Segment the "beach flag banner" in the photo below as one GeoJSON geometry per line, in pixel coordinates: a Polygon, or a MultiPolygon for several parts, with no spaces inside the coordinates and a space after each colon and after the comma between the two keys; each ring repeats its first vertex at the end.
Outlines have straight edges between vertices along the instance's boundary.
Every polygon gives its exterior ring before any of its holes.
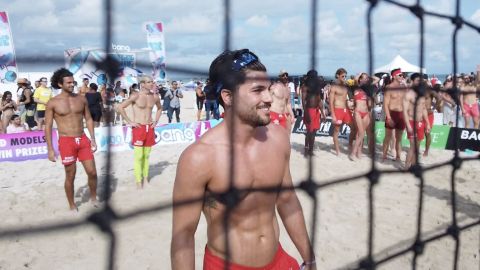
{"type": "Polygon", "coordinates": [[[166,78],[166,65],[165,58],[166,54],[165,49],[165,41],[163,29],[163,24],[160,22],[156,23],[150,22],[144,23],[144,29],[147,34],[147,43],[150,50],[149,57],[153,67],[152,76],[154,80],[159,81],[164,81],[166,78]]]}
{"type": "Polygon", "coordinates": [[[8,12],[0,11],[0,82],[4,84],[12,84],[16,82],[18,72],[17,69],[14,48],[12,36],[7,13],[8,12]]]}
{"type": "Polygon", "coordinates": [[[74,74],[75,74],[80,71],[82,67],[87,59],[88,55],[88,51],[83,50],[80,48],[72,48],[64,51],[65,63],[65,68],[67,69],[74,74]]]}

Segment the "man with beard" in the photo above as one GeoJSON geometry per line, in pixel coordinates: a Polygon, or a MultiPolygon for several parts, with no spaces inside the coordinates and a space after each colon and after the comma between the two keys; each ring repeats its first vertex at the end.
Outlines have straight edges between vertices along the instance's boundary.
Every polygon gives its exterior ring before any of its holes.
{"type": "Polygon", "coordinates": [[[209,77],[219,96],[220,103],[225,109],[225,120],[208,131],[197,141],[185,149],[179,160],[173,193],[173,218],[171,250],[172,269],[176,270],[195,269],[195,233],[202,210],[207,221],[207,230],[208,240],[205,250],[203,270],[224,270],[227,263],[231,269],[299,269],[298,263],[282,249],[279,239],[280,228],[276,215],[277,210],[286,230],[303,259],[306,269],[315,269],[314,254],[308,238],[302,209],[294,190],[290,189],[293,185],[289,168],[290,148],[287,130],[277,125],[270,124],[270,108],[272,97],[268,90],[270,84],[265,67],[256,56],[247,49],[233,51],[225,51],[214,60],[210,66],[209,77]],[[272,192],[258,191],[238,191],[248,189],[268,188],[273,188],[272,192]],[[192,200],[196,201],[185,205],[180,203],[192,200]],[[228,237],[229,243],[228,249],[225,244],[228,237]],[[289,189],[278,192],[284,188],[289,189]]]}
{"type": "Polygon", "coordinates": [[[65,190],[68,202],[71,210],[77,210],[74,200],[74,183],[76,171],[76,164],[77,158],[82,164],[88,177],[88,184],[90,191],[91,202],[96,206],[97,197],[96,199],[97,176],[95,162],[93,154],[96,150],[95,136],[93,122],[88,107],[88,102],[84,97],[73,93],[74,87],[74,81],[73,74],[66,69],[62,68],[54,72],[51,81],[52,85],[62,89],[61,93],[48,101],[45,113],[45,135],[48,152],[49,161],[56,162],[52,141],[52,131],[53,119],[56,122],[59,138],[58,142],[61,159],[64,166],[66,175],[65,184],[65,190]],[[85,119],[87,128],[90,134],[91,141],[84,133],[83,120],[85,119]]]}

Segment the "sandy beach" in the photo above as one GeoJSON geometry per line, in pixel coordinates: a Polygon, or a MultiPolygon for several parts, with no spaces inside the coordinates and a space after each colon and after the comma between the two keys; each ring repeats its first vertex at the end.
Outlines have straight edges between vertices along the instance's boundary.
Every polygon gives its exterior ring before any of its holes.
{"type": "MultiPolygon", "coordinates": [[[[64,179],[64,169],[60,162],[53,163],[46,160],[34,160],[23,162],[3,162],[0,167],[0,207],[2,214],[1,228],[34,227],[38,225],[84,219],[96,209],[87,203],[88,197],[87,179],[82,167],[78,163],[75,191],[75,199],[79,208],[78,214],[68,211],[63,185],[64,179]]],[[[318,198],[315,250],[318,269],[346,269],[355,267],[354,263],[366,256],[368,232],[368,180],[365,178],[329,186],[317,192],[318,198]]],[[[32,236],[16,236],[0,239],[0,269],[105,269],[107,265],[108,239],[97,227],[88,224],[72,229],[32,236]]],[[[374,191],[374,254],[376,259],[383,258],[413,244],[416,235],[419,188],[419,180],[410,174],[381,174],[380,180],[374,191]]],[[[112,208],[119,213],[129,213],[144,207],[170,203],[178,158],[188,144],[177,144],[154,147],[150,159],[150,172],[151,182],[142,190],[136,190],[133,173],[133,151],[112,153],[112,208]]],[[[170,269],[171,209],[114,223],[114,231],[117,236],[116,269],[170,269]]],[[[422,225],[423,239],[445,232],[452,219],[450,195],[451,166],[444,166],[424,173],[425,183],[422,225]]],[[[344,152],[338,157],[332,153],[332,137],[316,137],[316,155],[313,160],[313,177],[319,183],[365,173],[370,169],[371,161],[365,154],[360,161],[350,161],[345,153],[347,145],[344,141],[344,152]]],[[[480,220],[480,161],[463,162],[456,176],[457,208],[457,218],[459,226],[480,220]]],[[[452,269],[455,243],[450,236],[427,244],[422,256],[418,258],[418,269],[452,269]]],[[[480,269],[480,225],[460,233],[460,253],[458,269],[480,269]]],[[[308,172],[308,160],[303,157],[304,135],[292,134],[291,139],[292,151],[290,164],[293,180],[296,184],[306,179],[308,172]]],[[[206,238],[206,225],[203,216],[196,232],[196,269],[201,269],[206,238]]],[[[196,110],[193,92],[187,92],[182,103],[181,121],[196,121],[196,110]]],[[[421,159],[421,163],[426,166],[444,162],[452,158],[453,151],[432,149],[429,157],[421,159]]],[[[378,269],[411,269],[412,252],[381,265],[378,269]]],[[[105,161],[106,153],[95,153],[99,180],[99,194],[104,195],[103,185],[106,165],[105,161]]],[[[309,228],[312,222],[312,201],[305,192],[297,191],[309,228]]],[[[285,250],[301,261],[298,253],[282,226],[281,242],[285,250]]],[[[377,162],[380,169],[390,170],[400,167],[398,163],[388,161],[382,164],[377,162]]],[[[163,115],[160,123],[167,123],[167,117],[163,115]]],[[[403,151],[403,161],[407,151],[403,151]]]]}

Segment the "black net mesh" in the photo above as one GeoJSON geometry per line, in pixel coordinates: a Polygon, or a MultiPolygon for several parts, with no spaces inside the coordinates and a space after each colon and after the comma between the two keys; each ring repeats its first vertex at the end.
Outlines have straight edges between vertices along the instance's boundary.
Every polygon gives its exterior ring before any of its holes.
{"type": "MultiPolygon", "coordinates": [[[[456,174],[464,163],[479,160],[479,155],[461,158],[457,149],[453,157],[445,162],[429,166],[414,165],[407,171],[401,171],[397,169],[385,170],[380,170],[375,162],[375,150],[371,157],[371,166],[368,172],[343,178],[320,182],[313,178],[314,161],[310,156],[308,163],[308,175],[306,179],[293,187],[283,189],[288,191],[293,189],[305,192],[313,201],[310,234],[314,249],[319,255],[322,251],[322,247],[315,246],[317,236],[316,229],[321,221],[318,211],[320,193],[325,188],[351,182],[368,180],[368,223],[367,252],[364,257],[345,268],[352,269],[373,269],[401,256],[412,255],[411,268],[416,270],[419,257],[430,243],[450,236],[454,242],[454,262],[452,266],[445,266],[444,270],[450,268],[457,269],[460,253],[460,233],[480,225],[480,220],[477,215],[473,222],[459,226],[457,211],[456,174]],[[392,251],[374,255],[375,229],[375,188],[383,176],[392,174],[407,174],[414,175],[418,180],[418,203],[415,241],[410,245],[402,245],[392,251]],[[449,198],[451,205],[451,222],[446,230],[432,232],[428,235],[422,234],[422,223],[424,219],[425,173],[446,166],[451,166],[449,198]]],[[[53,224],[41,225],[30,225],[26,227],[4,228],[0,229],[0,239],[13,236],[20,237],[70,230],[90,224],[94,224],[109,238],[108,261],[107,269],[116,269],[117,236],[113,228],[115,223],[166,210],[204,200],[205,198],[192,198],[186,201],[174,203],[160,203],[156,206],[139,209],[121,214],[114,211],[110,205],[111,191],[111,162],[110,148],[106,157],[106,177],[104,185],[106,203],[102,209],[90,215],[86,220],[61,222],[53,224]]],[[[418,19],[420,36],[420,57],[419,61],[420,67],[424,68],[424,22],[426,17],[434,17],[451,21],[455,28],[452,34],[452,73],[457,75],[457,35],[462,27],[469,27],[480,33],[480,28],[465,20],[460,13],[460,0],[456,0],[456,11],[454,16],[436,13],[424,9],[419,0],[413,5],[406,5],[397,1],[387,0],[367,0],[369,7],[365,16],[367,29],[368,54],[368,73],[373,75],[373,65],[374,59],[372,21],[373,14],[379,3],[388,4],[395,8],[408,10],[418,19]]],[[[312,0],[311,5],[310,66],[313,70],[317,65],[317,54],[319,49],[316,43],[317,37],[317,28],[318,1],[312,0]]],[[[222,196],[227,205],[226,220],[237,204],[239,192],[246,191],[281,192],[278,187],[257,189],[239,190],[232,186],[226,193],[208,195],[213,197],[222,196]]],[[[112,33],[112,0],[104,0],[105,34],[105,48],[107,55],[111,51],[112,33]]],[[[230,49],[231,44],[230,1],[224,0],[224,49],[230,49]]],[[[16,58],[20,62],[48,62],[63,65],[64,59],[36,56],[21,56],[16,58]]],[[[110,78],[114,78],[117,73],[118,62],[111,58],[107,58],[104,62],[95,63],[109,74],[110,78]]],[[[204,70],[195,70],[178,66],[169,66],[167,70],[200,76],[207,76],[208,72],[204,70]]],[[[455,88],[446,90],[455,100],[459,100],[459,89],[455,88]]],[[[424,90],[422,85],[417,90],[417,100],[421,97],[424,90]]],[[[230,256],[229,245],[227,238],[227,261],[230,256]]],[[[139,63],[139,67],[149,67],[149,63],[139,63]]],[[[457,109],[456,119],[458,124],[459,116],[459,109],[457,109]]],[[[224,222],[227,231],[229,222],[224,222]]],[[[230,163],[234,165],[232,153],[230,163]]],[[[458,142],[459,134],[454,134],[456,138],[458,142]]],[[[371,127],[375,130],[375,125],[371,127]]]]}

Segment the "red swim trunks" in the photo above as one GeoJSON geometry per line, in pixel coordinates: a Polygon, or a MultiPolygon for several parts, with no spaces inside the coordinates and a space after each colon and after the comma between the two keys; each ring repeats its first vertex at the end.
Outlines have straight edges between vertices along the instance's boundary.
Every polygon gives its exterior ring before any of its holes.
{"type": "Polygon", "coordinates": [[[335,108],[334,111],[336,119],[337,122],[333,124],[339,125],[344,124],[348,124],[352,123],[352,116],[350,110],[346,108],[335,108]]]}
{"type": "MultiPolygon", "coordinates": [[[[430,128],[433,128],[434,120],[434,113],[432,112],[430,113],[428,113],[428,121],[430,125],[430,128]]],[[[424,120],[424,125],[426,128],[426,123],[424,120]]]]}
{"type": "Polygon", "coordinates": [[[321,117],[320,112],[318,108],[307,108],[306,114],[305,114],[304,118],[304,122],[308,132],[313,132],[319,129],[320,127],[320,123],[321,117]],[[310,119],[310,123],[307,122],[306,118],[307,116],[306,115],[307,113],[310,119]]]}
{"type": "Polygon", "coordinates": [[[287,128],[287,120],[288,118],[286,114],[281,114],[271,111],[270,112],[270,117],[271,121],[273,124],[283,126],[281,127],[287,128]]]}
{"type": "Polygon", "coordinates": [[[479,110],[478,106],[476,103],[472,104],[466,104],[465,102],[463,106],[464,110],[464,116],[469,117],[478,117],[480,113],[479,110]]]}
{"type": "MultiPolygon", "coordinates": [[[[422,121],[417,121],[416,120],[415,125],[413,120],[411,120],[409,121],[412,128],[416,128],[417,136],[417,141],[419,142],[423,140],[424,139],[425,127],[425,123],[422,121]]],[[[409,140],[414,138],[413,129],[411,133],[407,131],[407,137],[409,140]]]]}
{"type": "Polygon", "coordinates": [[[149,147],[155,145],[155,132],[154,128],[150,125],[141,125],[137,127],[132,127],[132,145],[134,146],[149,147]]]}
{"type": "Polygon", "coordinates": [[[82,136],[76,137],[60,136],[58,142],[59,150],[63,166],[64,165],[70,165],[74,163],[78,160],[80,161],[91,160],[94,158],[93,153],[91,147],[90,139],[84,134],[80,135],[82,136]]]}
{"type": "Polygon", "coordinates": [[[388,119],[386,119],[385,124],[385,128],[389,129],[404,130],[406,126],[405,125],[403,114],[403,112],[395,111],[390,111],[391,120],[393,121],[393,125],[390,126],[388,123],[388,119]]]}
{"type": "MultiPolygon", "coordinates": [[[[299,266],[298,262],[284,251],[280,244],[279,245],[276,254],[272,261],[268,264],[264,266],[260,267],[249,267],[236,264],[233,263],[229,264],[231,270],[298,270],[299,266]]],[[[205,251],[203,266],[203,270],[225,270],[225,261],[221,258],[212,254],[210,250],[206,246],[205,251]]]]}

